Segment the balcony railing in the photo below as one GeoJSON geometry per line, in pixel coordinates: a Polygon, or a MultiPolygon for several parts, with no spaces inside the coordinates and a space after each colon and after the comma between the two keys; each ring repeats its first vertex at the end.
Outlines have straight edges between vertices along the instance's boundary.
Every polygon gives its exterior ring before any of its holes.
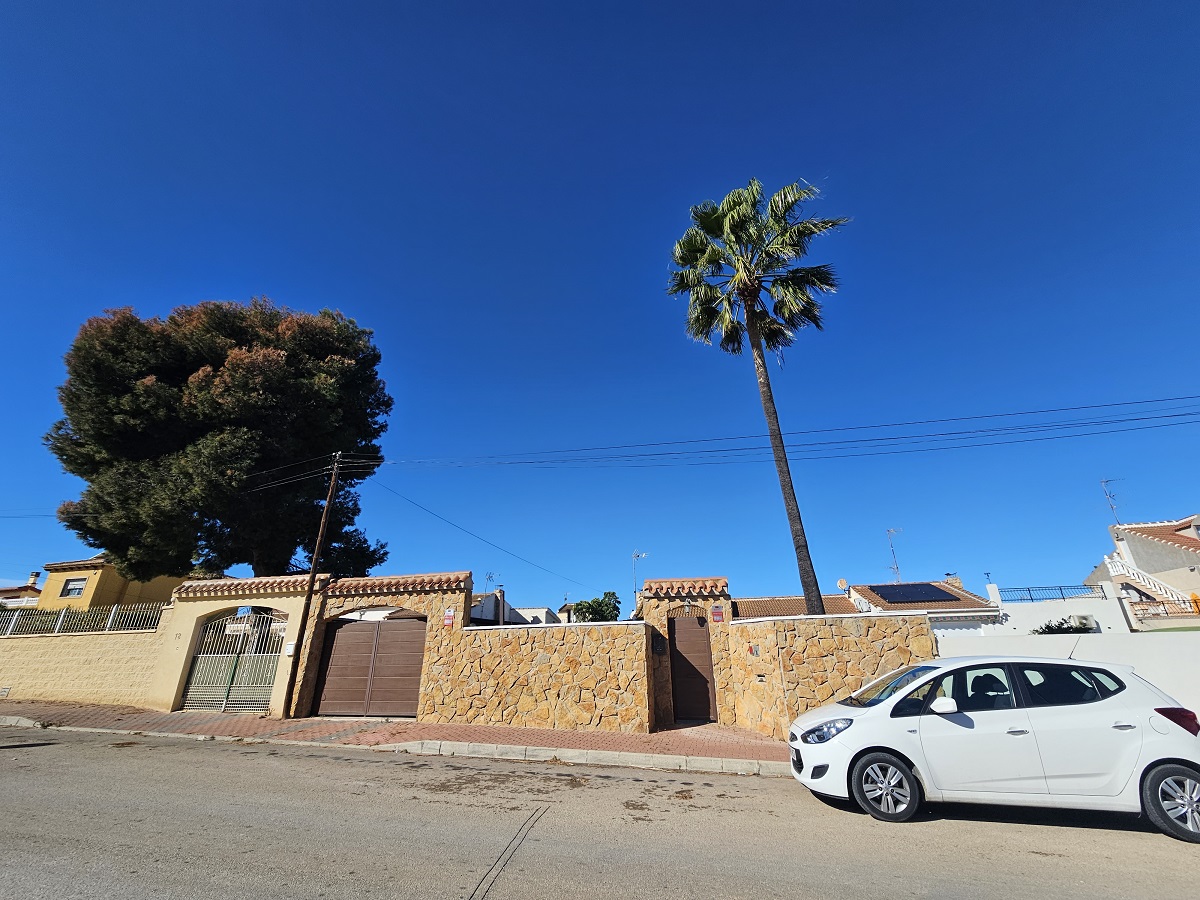
{"type": "Polygon", "coordinates": [[[1002,602],[1015,603],[1078,599],[1104,599],[1103,590],[1099,586],[1077,585],[1069,586],[1048,586],[1038,587],[1004,588],[999,591],[1002,602]]]}

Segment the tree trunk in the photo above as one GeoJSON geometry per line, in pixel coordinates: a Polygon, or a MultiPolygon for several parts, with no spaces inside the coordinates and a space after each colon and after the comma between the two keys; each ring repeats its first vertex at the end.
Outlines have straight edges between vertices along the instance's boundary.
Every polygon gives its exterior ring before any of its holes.
{"type": "Polygon", "coordinates": [[[820,616],[825,613],[823,601],[808,545],[796,498],[764,355],[761,337],[755,316],[753,303],[745,303],[744,308],[748,335],[763,409],[767,422],[770,440],[794,547],[807,614],[820,616]]]}

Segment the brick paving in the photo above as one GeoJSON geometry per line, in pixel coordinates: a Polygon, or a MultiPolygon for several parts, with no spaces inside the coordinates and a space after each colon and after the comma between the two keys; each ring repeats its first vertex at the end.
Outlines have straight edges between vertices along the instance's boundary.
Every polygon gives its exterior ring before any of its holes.
{"type": "Polygon", "coordinates": [[[270,740],[307,741],[367,747],[423,740],[566,749],[595,750],[780,762],[788,760],[788,750],[782,741],[736,728],[711,724],[677,727],[649,734],[638,734],[477,725],[420,723],[410,720],[392,720],[340,718],[272,719],[254,714],[218,713],[207,711],[160,712],[132,707],[91,705],[27,701],[0,701],[0,716],[15,716],[35,720],[46,725],[270,740]]]}

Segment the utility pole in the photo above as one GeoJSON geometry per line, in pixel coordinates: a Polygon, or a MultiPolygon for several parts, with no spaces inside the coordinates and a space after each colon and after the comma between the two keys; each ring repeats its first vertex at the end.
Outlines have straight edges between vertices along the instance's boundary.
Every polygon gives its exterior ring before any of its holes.
{"type": "Polygon", "coordinates": [[[887,535],[889,546],[893,560],[893,565],[890,567],[894,575],[895,582],[899,584],[901,580],[900,571],[892,539],[894,535],[902,532],[902,529],[896,529],[888,528],[887,535]]]}
{"type": "Polygon", "coordinates": [[[329,516],[336,489],[341,458],[341,452],[337,451],[333,453],[329,487],[312,556],[309,576],[304,599],[299,619],[299,627],[287,684],[283,714],[285,718],[291,718],[297,672],[305,635],[309,611],[314,591],[318,565],[323,551],[329,516]]]}
{"type": "Polygon", "coordinates": [[[1108,485],[1113,482],[1122,480],[1124,479],[1102,479],[1100,483],[1111,511],[1117,524],[1120,525],[1121,523],[1118,517],[1115,503],[1116,495],[1109,490],[1108,485]]]}

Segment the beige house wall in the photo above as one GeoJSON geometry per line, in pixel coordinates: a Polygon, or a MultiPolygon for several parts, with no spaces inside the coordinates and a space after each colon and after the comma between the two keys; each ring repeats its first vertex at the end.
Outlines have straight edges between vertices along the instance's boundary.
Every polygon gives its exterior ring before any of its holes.
{"type": "Polygon", "coordinates": [[[150,706],[151,686],[156,677],[160,632],[119,632],[60,635],[9,636],[0,641],[0,689],[9,688],[8,699],[57,701],[138,706],[150,706]]]}
{"type": "Polygon", "coordinates": [[[847,696],[874,679],[909,664],[933,659],[937,651],[929,619],[923,615],[800,617],[735,621],[727,630],[730,667],[724,696],[718,694],[718,706],[728,713],[721,721],[785,739],[788,725],[801,712],[847,696]]]}
{"type": "Polygon", "coordinates": [[[147,582],[131,582],[120,576],[112,565],[99,561],[85,561],[79,565],[68,567],[61,564],[48,564],[46,581],[39,598],[38,609],[57,610],[65,608],[86,609],[95,606],[169,601],[174,590],[185,581],[181,578],[162,576],[147,582]],[[61,597],[67,579],[87,578],[82,595],[75,597],[61,597]]]}

